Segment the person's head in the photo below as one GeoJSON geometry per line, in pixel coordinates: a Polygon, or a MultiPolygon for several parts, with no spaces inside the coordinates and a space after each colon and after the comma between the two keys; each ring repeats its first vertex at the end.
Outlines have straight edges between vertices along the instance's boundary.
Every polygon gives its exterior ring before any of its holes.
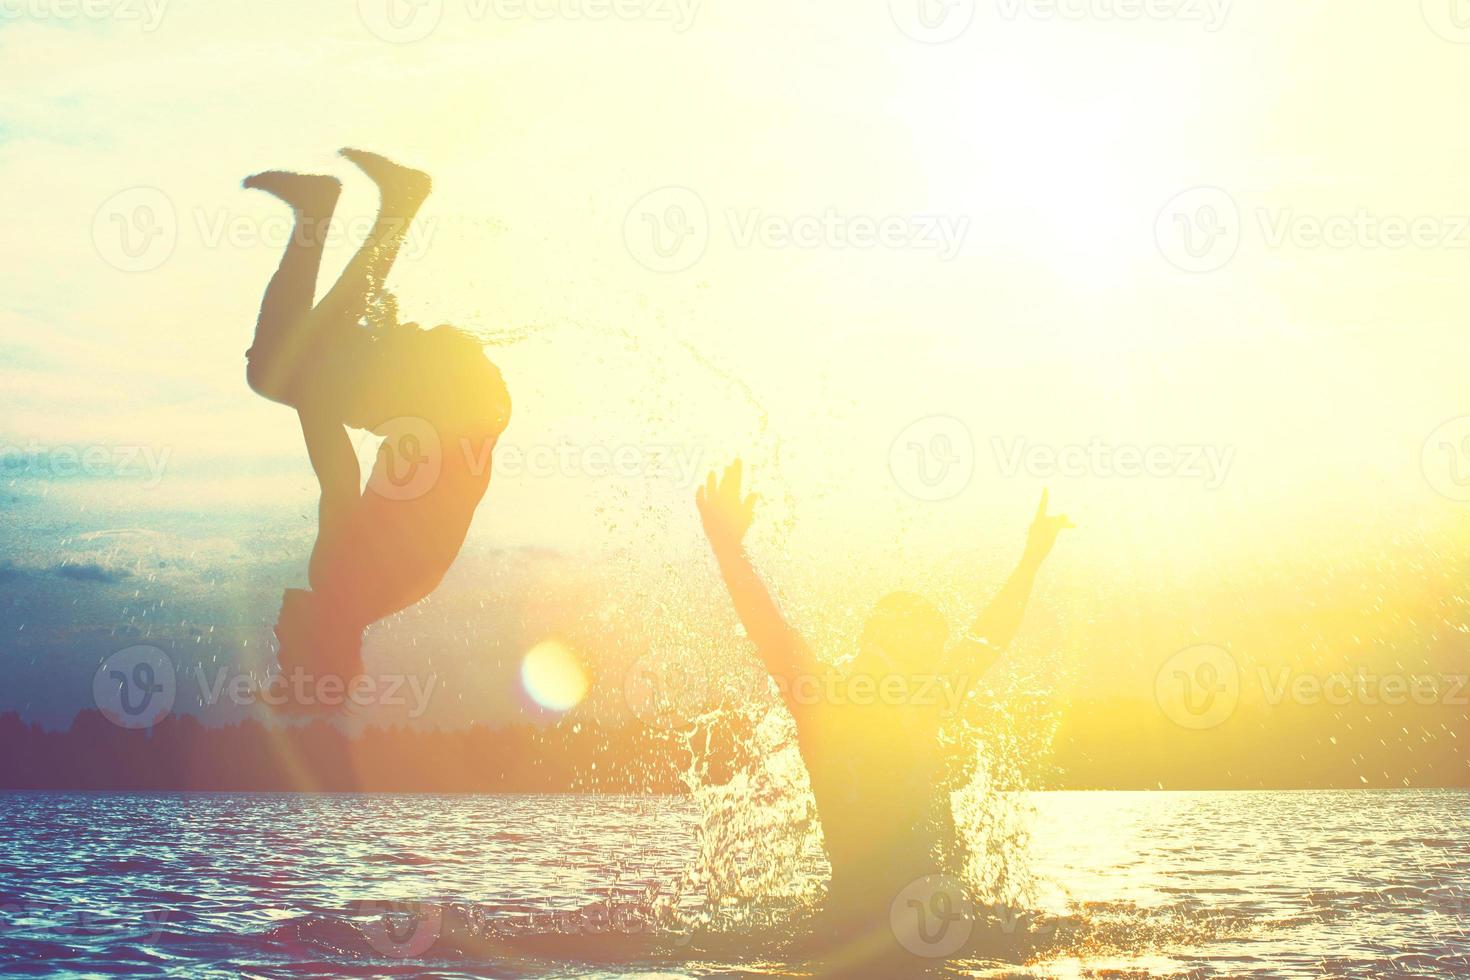
{"type": "Polygon", "coordinates": [[[394,335],[399,346],[394,355],[396,369],[412,381],[403,387],[414,394],[415,406],[410,413],[474,435],[498,438],[509,422],[511,408],[508,390],[498,368],[486,358],[482,342],[453,325],[442,324],[429,330],[398,330],[394,335]]]}
{"type": "Polygon", "coordinates": [[[363,628],[335,614],[330,604],[317,593],[306,590],[288,589],[284,594],[281,610],[274,631],[278,641],[278,660],[283,670],[299,669],[314,674],[338,673],[353,677],[360,671],[363,628]]]}
{"type": "Polygon", "coordinates": [[[875,606],[862,631],[855,667],[869,674],[913,673],[936,669],[948,639],[948,624],[938,609],[922,597],[908,592],[896,592],[882,598],[875,606]]]}

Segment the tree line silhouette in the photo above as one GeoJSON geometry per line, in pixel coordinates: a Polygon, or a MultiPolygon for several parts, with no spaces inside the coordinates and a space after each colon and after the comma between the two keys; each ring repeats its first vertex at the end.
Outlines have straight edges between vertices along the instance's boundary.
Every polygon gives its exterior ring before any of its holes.
{"type": "MultiPolygon", "coordinates": [[[[681,794],[691,776],[704,784],[725,784],[734,773],[758,765],[752,730],[761,713],[733,713],[692,741],[637,721],[609,725],[568,716],[553,724],[473,725],[465,729],[369,728],[352,735],[330,722],[208,725],[188,714],[169,715],[151,729],[119,729],[96,710],[85,710],[63,731],[49,731],[14,712],[0,714],[0,790],[681,794]]],[[[1025,776],[1031,789],[1252,789],[1470,787],[1470,707],[1445,705],[1246,708],[1212,730],[1188,731],[1132,703],[1096,701],[1055,706],[1060,721],[1040,764],[1025,776]]]]}
{"type": "Polygon", "coordinates": [[[255,721],[212,727],[187,714],[169,715],[150,729],[129,730],[116,727],[95,709],[80,712],[67,730],[51,733],[11,712],[0,716],[0,790],[422,792],[555,792],[668,794],[683,791],[677,747],[640,723],[611,728],[583,722],[541,726],[518,724],[497,728],[480,725],[454,731],[372,727],[354,735],[326,721],[289,725],[255,721]]]}

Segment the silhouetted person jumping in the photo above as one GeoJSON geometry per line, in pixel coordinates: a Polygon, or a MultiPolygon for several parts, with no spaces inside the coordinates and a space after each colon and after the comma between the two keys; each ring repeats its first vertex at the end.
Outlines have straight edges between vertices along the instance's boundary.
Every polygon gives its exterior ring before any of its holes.
{"type": "Polygon", "coordinates": [[[269,192],[293,207],[296,225],[282,262],[265,292],[253,345],[247,353],[247,380],[255,392],[298,411],[309,457],[321,487],[318,534],[309,565],[310,590],[287,589],[276,628],[282,671],[353,679],[362,672],[361,645],[365,628],[420,601],[434,590],[458,554],[490,478],[491,451],[510,418],[510,400],[500,373],[473,339],[448,324],[425,330],[414,324],[398,324],[391,299],[381,289],[411,223],[431,188],[430,177],[368,152],[344,148],[340,153],[370,176],[381,192],[380,212],[369,235],[330,291],[313,306],[324,242],[341,187],[337,178],[270,171],[247,178],[243,186],[269,192]],[[347,426],[369,430],[385,438],[365,491],[347,426]]]}
{"type": "Polygon", "coordinates": [[[950,643],[946,620],[936,608],[915,594],[894,593],[878,601],[859,638],[856,658],[840,668],[821,663],[782,614],[744,550],[743,540],[753,520],[756,497],[743,495],[741,463],[737,460],[718,481],[714,473],[695,495],[701,519],[742,624],[795,719],[800,753],[807,766],[831,868],[823,932],[843,945],[842,959],[859,971],[898,952],[890,925],[890,905],[910,884],[939,870],[937,855],[949,816],[948,756],[939,738],[946,711],[955,709],[977,679],[1011,643],[1019,627],[1038,570],[1061,530],[1074,526],[1065,516],[1049,516],[1044,492],[1019,566],[961,639],[950,643]]]}

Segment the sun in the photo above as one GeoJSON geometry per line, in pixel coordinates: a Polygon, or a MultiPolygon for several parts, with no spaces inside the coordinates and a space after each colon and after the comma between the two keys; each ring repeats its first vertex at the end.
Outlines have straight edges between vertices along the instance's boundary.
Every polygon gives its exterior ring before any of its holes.
{"type": "Polygon", "coordinates": [[[526,691],[537,704],[552,711],[565,712],[579,704],[585,697],[589,688],[588,677],[576,655],[560,641],[548,639],[536,645],[524,657],[521,668],[522,683],[526,691]]]}

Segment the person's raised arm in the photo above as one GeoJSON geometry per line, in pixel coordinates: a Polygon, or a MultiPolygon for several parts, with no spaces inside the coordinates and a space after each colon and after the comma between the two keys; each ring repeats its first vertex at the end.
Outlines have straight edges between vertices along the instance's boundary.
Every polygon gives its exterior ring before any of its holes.
{"type": "Polygon", "coordinates": [[[310,460],[321,487],[321,498],[319,512],[319,539],[329,537],[337,530],[352,507],[360,501],[360,466],[348,434],[340,421],[328,413],[307,409],[298,412],[310,460]]]}
{"type": "Polygon", "coordinates": [[[814,662],[799,634],[787,623],[744,550],[743,540],[752,522],[757,497],[742,495],[742,463],[737,459],[719,479],[711,472],[705,485],[696,492],[696,501],[701,520],[739,617],[767,669],[786,693],[790,692],[799,675],[813,670],[814,662]]]}
{"type": "Polygon", "coordinates": [[[1075,526],[1066,515],[1048,515],[1049,494],[1044,490],[1035,517],[1028,531],[1026,546],[1019,564],[994,598],[973,622],[968,633],[951,653],[951,668],[972,675],[981,673],[1010,645],[1019,629],[1039,568],[1051,551],[1060,532],[1075,526]]]}

